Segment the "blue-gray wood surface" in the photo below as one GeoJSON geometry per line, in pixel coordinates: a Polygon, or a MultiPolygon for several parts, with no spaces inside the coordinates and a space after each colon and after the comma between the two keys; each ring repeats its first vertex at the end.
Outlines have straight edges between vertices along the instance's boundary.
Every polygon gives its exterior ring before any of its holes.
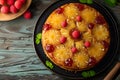
{"type": "MultiPolygon", "coordinates": [[[[22,16],[14,20],[6,22],[0,22],[0,80],[63,80],[63,79],[54,74],[47,69],[41,62],[35,52],[33,45],[33,35],[35,26],[38,19],[42,12],[51,4],[56,0],[33,0],[31,5],[30,8],[31,12],[32,10],[33,18],[29,20],[25,20],[22,16]]],[[[117,17],[120,22],[120,4],[117,4],[119,5],[113,8],[109,7],[117,17]]],[[[100,79],[95,79],[98,80],[102,80],[104,76],[102,76],[98,78],[100,79]]],[[[103,0],[96,0],[102,3],[103,0]]]]}

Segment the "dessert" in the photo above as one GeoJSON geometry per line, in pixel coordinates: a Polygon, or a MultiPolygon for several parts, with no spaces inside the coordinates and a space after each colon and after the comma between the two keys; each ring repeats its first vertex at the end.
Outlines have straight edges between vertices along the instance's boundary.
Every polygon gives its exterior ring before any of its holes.
{"type": "Polygon", "coordinates": [[[77,3],[67,3],[69,4],[65,4],[54,10],[48,17],[45,22],[43,26],[42,33],[42,46],[46,55],[53,63],[62,68],[66,70],[75,71],[79,71],[89,69],[89,68],[93,67],[100,62],[103,57],[104,57],[108,50],[110,42],[110,38],[109,29],[108,25],[103,15],[95,9],[85,4],[77,3]]]}

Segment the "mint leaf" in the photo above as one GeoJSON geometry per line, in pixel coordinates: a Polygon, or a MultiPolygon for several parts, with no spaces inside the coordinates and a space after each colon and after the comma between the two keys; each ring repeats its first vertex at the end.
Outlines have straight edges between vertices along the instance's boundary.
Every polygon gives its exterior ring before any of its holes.
{"type": "Polygon", "coordinates": [[[87,0],[87,4],[93,4],[93,0],[87,0]]]}
{"type": "Polygon", "coordinates": [[[83,3],[87,3],[87,0],[79,0],[79,2],[83,3]]]}
{"type": "Polygon", "coordinates": [[[96,72],[92,70],[90,71],[89,72],[90,76],[92,77],[96,75],[96,72]]]}
{"type": "Polygon", "coordinates": [[[82,74],[81,75],[85,78],[89,77],[89,76],[88,72],[82,72],[82,74]]]}
{"type": "Polygon", "coordinates": [[[37,39],[41,39],[42,37],[42,33],[38,33],[36,36],[37,39]]]}
{"type": "Polygon", "coordinates": [[[37,45],[40,44],[40,39],[36,38],[35,42],[37,45]]]}
{"type": "Polygon", "coordinates": [[[47,60],[46,62],[46,66],[47,66],[51,69],[53,69],[54,66],[53,65],[50,61],[47,60]]]}
{"type": "Polygon", "coordinates": [[[117,5],[117,0],[104,0],[105,3],[111,7],[113,7],[117,5]]]}

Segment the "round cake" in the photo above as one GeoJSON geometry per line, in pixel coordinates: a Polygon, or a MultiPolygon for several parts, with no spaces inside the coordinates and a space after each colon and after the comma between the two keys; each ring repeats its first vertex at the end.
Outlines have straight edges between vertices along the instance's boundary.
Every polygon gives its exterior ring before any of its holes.
{"type": "Polygon", "coordinates": [[[104,57],[108,50],[110,42],[110,38],[109,29],[108,25],[103,15],[95,9],[85,4],[77,3],[69,3],[61,6],[52,12],[48,17],[45,22],[43,26],[42,33],[42,46],[46,55],[53,63],[62,68],[66,70],[77,71],[85,70],[95,66],[96,64],[100,62],[103,57],[104,57]]]}

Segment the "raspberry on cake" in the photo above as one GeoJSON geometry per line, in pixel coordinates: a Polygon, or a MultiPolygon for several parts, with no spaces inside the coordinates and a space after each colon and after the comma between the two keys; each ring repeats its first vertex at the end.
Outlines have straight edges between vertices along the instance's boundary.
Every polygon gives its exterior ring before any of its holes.
{"type": "Polygon", "coordinates": [[[48,58],[55,64],[61,68],[66,69],[64,70],[77,71],[86,70],[91,68],[98,64],[107,52],[110,42],[110,37],[108,25],[102,14],[95,9],[85,4],[77,3],[69,3],[61,6],[54,10],[48,17],[43,25],[42,34],[42,45],[45,53],[48,58]]]}

